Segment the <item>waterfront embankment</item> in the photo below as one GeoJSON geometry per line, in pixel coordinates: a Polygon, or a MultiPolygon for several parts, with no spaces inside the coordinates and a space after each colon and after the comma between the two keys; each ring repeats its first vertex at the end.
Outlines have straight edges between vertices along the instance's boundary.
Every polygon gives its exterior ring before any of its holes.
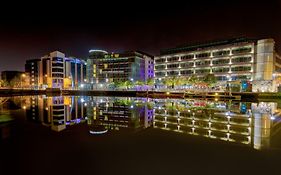
{"type": "Polygon", "coordinates": [[[231,92],[233,93],[227,92],[192,92],[160,91],[134,91],[128,90],[130,91],[121,90],[123,91],[91,90],[42,90],[20,89],[0,89],[0,96],[4,97],[11,96],[41,95],[53,96],[62,95],[66,95],[89,96],[101,96],[136,97],[162,98],[186,98],[207,99],[219,101],[224,100],[234,100],[249,101],[249,102],[266,100],[267,101],[276,101],[281,100],[281,93],[267,92],[231,92]]]}

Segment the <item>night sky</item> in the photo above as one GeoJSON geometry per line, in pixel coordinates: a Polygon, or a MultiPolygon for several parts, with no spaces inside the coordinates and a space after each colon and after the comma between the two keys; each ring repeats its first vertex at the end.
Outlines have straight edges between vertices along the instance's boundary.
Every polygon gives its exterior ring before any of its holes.
{"type": "Polygon", "coordinates": [[[24,64],[26,59],[38,58],[52,51],[58,50],[65,53],[68,56],[74,56],[83,58],[87,57],[88,49],[103,49],[109,51],[120,52],[128,50],[141,50],[154,55],[158,55],[161,48],[168,48],[183,44],[204,41],[237,37],[264,38],[270,37],[274,38],[277,43],[278,52],[281,53],[281,0],[272,1],[268,0],[260,2],[256,1],[238,0],[213,0],[212,2],[198,1],[191,1],[184,3],[175,1],[151,3],[154,1],[132,1],[132,3],[111,2],[103,1],[98,3],[93,1],[91,4],[75,2],[59,3],[48,1],[37,4],[20,4],[15,8],[12,3],[11,6],[3,9],[0,13],[0,71],[7,70],[24,70],[24,64]]]}

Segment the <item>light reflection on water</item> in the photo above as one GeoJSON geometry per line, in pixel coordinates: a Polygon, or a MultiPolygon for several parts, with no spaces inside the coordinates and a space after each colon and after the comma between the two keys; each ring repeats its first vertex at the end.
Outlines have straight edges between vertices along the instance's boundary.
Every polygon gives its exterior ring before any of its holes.
{"type": "Polygon", "coordinates": [[[77,124],[83,124],[87,126],[89,134],[105,134],[122,131],[127,132],[135,132],[149,128],[155,128],[165,130],[171,132],[177,132],[190,135],[196,135],[208,138],[221,140],[232,143],[236,143],[246,145],[259,150],[274,147],[271,143],[271,138],[278,134],[280,129],[280,108],[277,103],[269,102],[251,103],[226,101],[222,102],[206,101],[191,99],[153,99],[129,97],[87,97],[69,96],[57,97],[35,96],[30,96],[26,97],[0,98],[0,119],[3,119],[1,123],[1,136],[3,139],[9,137],[9,121],[13,118],[17,119],[16,115],[7,115],[10,111],[19,109],[24,112],[25,120],[35,122],[58,132],[68,129],[77,124]],[[3,121],[8,118],[9,120],[3,121]]]}

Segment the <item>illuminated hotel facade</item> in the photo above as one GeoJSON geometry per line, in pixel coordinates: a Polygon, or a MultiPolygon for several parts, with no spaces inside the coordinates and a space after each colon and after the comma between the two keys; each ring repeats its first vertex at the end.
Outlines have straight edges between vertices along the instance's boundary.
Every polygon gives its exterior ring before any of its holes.
{"type": "Polygon", "coordinates": [[[30,86],[36,89],[43,88],[43,89],[48,88],[74,89],[77,89],[84,80],[86,75],[86,62],[80,59],[74,58],[69,58],[65,57],[65,54],[58,51],[49,53],[51,54],[44,56],[39,59],[35,59],[27,60],[25,66],[25,72],[29,74],[30,78],[30,86]]]}
{"type": "Polygon", "coordinates": [[[138,51],[127,52],[121,53],[109,53],[105,51],[101,50],[90,50],[89,53],[90,53],[89,57],[87,61],[87,80],[89,84],[96,85],[108,84],[112,82],[121,81],[125,81],[129,80],[134,81],[145,81],[149,79],[154,77],[154,66],[153,57],[145,53],[138,51]]]}
{"type": "Polygon", "coordinates": [[[275,73],[281,72],[281,57],[275,52],[275,43],[273,39],[252,40],[243,38],[237,38],[239,39],[234,39],[218,41],[207,43],[188,45],[169,49],[161,50],[160,56],[155,57],[155,78],[161,80],[162,78],[184,76],[188,77],[194,75],[200,78],[207,74],[214,74],[217,80],[223,84],[227,82],[239,81],[243,80],[252,82],[252,91],[276,91],[277,89],[274,80],[275,73]]]}

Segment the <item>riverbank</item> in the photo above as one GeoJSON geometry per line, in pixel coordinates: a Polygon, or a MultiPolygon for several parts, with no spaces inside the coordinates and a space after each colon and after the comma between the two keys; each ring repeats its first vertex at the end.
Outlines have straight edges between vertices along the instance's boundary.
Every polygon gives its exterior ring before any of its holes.
{"type": "Polygon", "coordinates": [[[281,100],[281,93],[265,92],[255,93],[257,92],[231,92],[233,93],[225,92],[190,92],[156,91],[115,91],[93,90],[66,90],[56,91],[58,90],[53,91],[24,89],[0,89],[0,96],[3,97],[13,96],[34,95],[45,95],[49,96],[66,95],[89,96],[101,96],[136,97],[162,98],[189,98],[202,99],[206,100],[207,99],[219,101],[224,100],[228,100],[249,101],[249,102],[266,100],[267,101],[271,101],[269,100],[276,101],[281,100]]]}

